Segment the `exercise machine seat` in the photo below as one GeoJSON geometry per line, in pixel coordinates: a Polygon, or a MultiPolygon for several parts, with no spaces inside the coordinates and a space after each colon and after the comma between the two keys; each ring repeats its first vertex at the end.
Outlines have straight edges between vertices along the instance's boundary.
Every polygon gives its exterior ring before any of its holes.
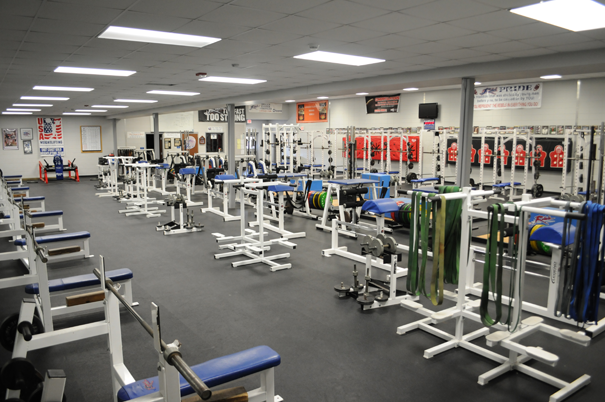
{"type": "MultiPolygon", "coordinates": [[[[253,348],[229,355],[220,357],[191,367],[201,380],[210,388],[278,366],[282,362],[279,354],[267,346],[258,346],[253,348]]],[[[129,401],[129,400],[148,395],[159,391],[158,376],[137,381],[121,388],[117,396],[119,402],[129,401]]],[[[195,393],[192,388],[179,374],[181,397],[195,393]]]]}
{"type": "Polygon", "coordinates": [[[437,177],[433,177],[429,178],[424,178],[412,180],[409,182],[416,183],[422,183],[436,181],[440,181],[441,179],[437,177]]]}
{"type": "MultiPolygon", "coordinates": [[[[511,182],[507,182],[505,183],[493,184],[492,187],[500,188],[507,187],[511,186],[511,182]]],[[[519,182],[514,182],[513,185],[515,186],[519,186],[522,184],[519,182]]]]}
{"type": "Polygon", "coordinates": [[[378,180],[365,179],[361,178],[363,179],[347,179],[331,180],[327,183],[342,185],[352,185],[373,184],[377,184],[378,180]]]}
{"type": "MultiPolygon", "coordinates": [[[[62,241],[82,239],[91,237],[90,233],[85,231],[80,232],[64,233],[59,234],[36,237],[35,241],[39,244],[58,242],[62,241]]],[[[18,246],[22,246],[26,244],[26,242],[24,238],[14,240],[14,244],[18,246]]]]}
{"type": "MultiPolygon", "coordinates": [[[[530,238],[531,241],[539,241],[562,245],[564,224],[563,222],[559,222],[549,226],[545,226],[541,227],[534,231],[530,238]]],[[[573,243],[575,239],[576,229],[572,224],[569,230],[567,238],[566,245],[573,243]]]]}
{"type": "Polygon", "coordinates": [[[273,192],[281,192],[294,191],[294,188],[290,186],[286,185],[272,185],[267,187],[267,190],[273,192]]]}
{"type": "Polygon", "coordinates": [[[31,197],[18,197],[14,199],[20,201],[22,200],[25,201],[40,201],[45,200],[45,196],[35,196],[31,197]]]}
{"type": "MultiPolygon", "coordinates": [[[[99,285],[100,283],[99,279],[93,274],[85,274],[59,279],[49,280],[49,292],[55,292],[99,285]]],[[[133,278],[133,274],[131,270],[126,268],[114,270],[105,272],[106,277],[115,282],[125,281],[133,278]]],[[[25,285],[25,292],[28,294],[39,294],[39,287],[38,283],[25,285]]]]}
{"type": "Polygon", "coordinates": [[[215,176],[215,180],[223,181],[228,180],[236,180],[236,179],[235,175],[223,174],[224,175],[219,175],[215,176]]]}
{"type": "MultiPolygon", "coordinates": [[[[58,216],[63,215],[63,211],[61,210],[57,210],[53,211],[46,211],[34,212],[30,215],[34,218],[46,217],[53,216],[58,216]]],[[[20,218],[23,218],[23,214],[20,214],[20,218]]]]}
{"type": "Polygon", "coordinates": [[[161,163],[155,168],[158,169],[167,169],[171,166],[167,163],[161,163]]]}
{"type": "Polygon", "coordinates": [[[20,184],[22,183],[18,180],[14,181],[9,181],[5,182],[9,185],[16,184],[20,184]]]}
{"type": "Polygon", "coordinates": [[[30,189],[29,187],[13,187],[9,189],[12,191],[26,191],[30,189]]]}
{"type": "Polygon", "coordinates": [[[192,174],[196,174],[196,169],[194,168],[182,168],[179,170],[179,174],[185,175],[192,174]]]}
{"type": "Polygon", "coordinates": [[[406,198],[386,198],[382,199],[378,199],[368,200],[364,203],[362,207],[362,211],[370,212],[378,214],[383,214],[387,213],[398,212],[401,205],[405,203],[410,203],[412,199],[406,198]]]}
{"type": "Polygon", "coordinates": [[[22,175],[6,175],[4,176],[7,180],[9,179],[22,178],[22,175]]]}

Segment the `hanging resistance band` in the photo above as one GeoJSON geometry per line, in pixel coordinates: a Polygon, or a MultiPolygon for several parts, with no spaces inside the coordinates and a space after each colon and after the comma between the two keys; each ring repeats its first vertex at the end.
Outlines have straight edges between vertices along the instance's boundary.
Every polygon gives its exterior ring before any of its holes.
{"type": "MultiPolygon", "coordinates": [[[[575,239],[570,239],[572,220],[566,216],[564,219],[562,240],[561,249],[561,258],[559,268],[559,282],[557,292],[557,296],[554,315],[558,317],[563,316],[570,319],[570,306],[573,290],[573,286],[578,259],[578,247],[580,243],[580,235],[583,225],[582,221],[577,221],[577,223],[575,239]],[[570,243],[574,243],[571,251],[568,247],[570,243]]],[[[569,202],[565,209],[568,213],[573,211],[569,202]]],[[[584,204],[582,204],[581,211],[584,204]]]]}

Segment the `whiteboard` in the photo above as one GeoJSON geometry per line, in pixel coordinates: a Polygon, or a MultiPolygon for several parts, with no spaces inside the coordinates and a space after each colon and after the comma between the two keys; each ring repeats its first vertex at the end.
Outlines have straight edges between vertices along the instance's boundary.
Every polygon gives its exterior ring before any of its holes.
{"type": "Polygon", "coordinates": [[[80,126],[81,134],[81,152],[102,152],[102,139],[101,126],[80,126]]]}
{"type": "Polygon", "coordinates": [[[159,115],[159,131],[169,132],[180,131],[193,131],[193,120],[194,112],[182,112],[180,113],[163,114],[159,115]]]}

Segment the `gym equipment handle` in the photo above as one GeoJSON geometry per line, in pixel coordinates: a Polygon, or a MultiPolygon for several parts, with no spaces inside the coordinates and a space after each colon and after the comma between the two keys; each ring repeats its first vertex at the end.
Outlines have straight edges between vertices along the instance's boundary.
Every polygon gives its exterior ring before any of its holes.
{"type": "MultiPolygon", "coordinates": [[[[207,400],[212,396],[212,392],[208,387],[192,370],[183,359],[179,353],[174,353],[168,357],[168,363],[174,366],[177,370],[203,400],[207,400]]],[[[149,335],[153,337],[153,329],[134,309],[122,295],[118,291],[114,286],[110,278],[104,278],[105,288],[109,290],[113,293],[129,312],[143,327],[149,335]]],[[[98,279],[102,281],[101,273],[97,267],[92,271],[98,279]]],[[[160,338],[160,342],[162,350],[166,350],[167,344],[160,338]]]]}

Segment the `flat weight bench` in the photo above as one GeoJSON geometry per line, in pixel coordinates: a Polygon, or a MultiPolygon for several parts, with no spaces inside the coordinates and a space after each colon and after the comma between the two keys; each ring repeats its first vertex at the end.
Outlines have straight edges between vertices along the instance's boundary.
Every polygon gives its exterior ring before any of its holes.
{"type": "MultiPolygon", "coordinates": [[[[82,257],[87,258],[94,257],[90,254],[89,245],[90,233],[85,231],[79,232],[65,233],[35,237],[35,241],[40,245],[68,242],[73,244],[74,240],[82,245],[71,245],[61,248],[48,250],[48,261],[53,262],[74,259],[82,257]]],[[[24,238],[14,240],[15,245],[25,248],[26,242],[24,238]]]]}
{"type": "Polygon", "coordinates": [[[22,201],[29,208],[25,208],[33,212],[38,212],[45,211],[45,196],[35,196],[33,197],[15,197],[15,201],[19,203],[22,201]]]}
{"type": "Polygon", "coordinates": [[[507,183],[503,183],[493,184],[492,187],[498,188],[502,188],[511,187],[512,185],[517,186],[521,186],[521,183],[517,182],[512,183],[510,182],[505,182],[507,183]]]}
{"type": "MultiPolygon", "coordinates": [[[[31,212],[31,222],[34,223],[42,222],[45,224],[43,228],[36,229],[36,233],[42,233],[62,231],[66,230],[63,226],[63,211],[59,210],[49,211],[31,212]],[[57,219],[57,223],[47,223],[49,222],[42,219],[44,218],[48,218],[53,217],[57,219]]],[[[23,219],[23,214],[20,214],[20,218],[23,219]]]]}
{"type": "Polygon", "coordinates": [[[29,197],[29,187],[13,187],[9,188],[11,192],[13,192],[15,197],[19,197],[20,196],[16,194],[24,194],[25,197],[29,197]]]}
{"type": "MultiPolygon", "coordinates": [[[[268,346],[260,346],[204,362],[191,368],[208,387],[215,387],[259,372],[261,376],[261,386],[248,392],[248,401],[253,402],[263,401],[272,402],[282,401],[281,397],[275,396],[274,377],[274,370],[281,362],[280,355],[268,346]]],[[[119,390],[117,397],[119,402],[129,401],[144,397],[159,391],[159,377],[153,377],[134,382],[124,386],[119,390]]],[[[190,385],[179,375],[181,398],[195,393],[190,385]]]]}
{"type": "Polygon", "coordinates": [[[18,182],[21,186],[22,182],[22,175],[5,175],[4,177],[7,181],[8,182],[18,182]]]}
{"type": "MultiPolygon", "coordinates": [[[[75,276],[50,280],[48,282],[48,286],[51,297],[58,296],[66,296],[66,304],[61,306],[51,307],[51,315],[56,316],[68,314],[102,307],[102,301],[104,297],[100,298],[97,296],[104,295],[99,279],[93,274],[84,274],[75,276]],[[83,294],[82,291],[92,287],[100,291],[100,294],[95,294],[98,292],[83,294]],[[80,295],[84,301],[74,301],[75,297],[69,297],[73,295],[80,295]]],[[[132,285],[133,274],[131,270],[127,268],[119,269],[105,272],[106,277],[110,279],[115,283],[120,283],[124,289],[123,294],[125,298],[132,307],[139,304],[133,302],[132,285]]],[[[32,295],[39,296],[39,283],[34,283],[25,286],[25,293],[32,295]]],[[[37,308],[40,308],[40,300],[36,299],[37,308]]],[[[43,310],[40,315],[44,314],[43,310]]]]}

